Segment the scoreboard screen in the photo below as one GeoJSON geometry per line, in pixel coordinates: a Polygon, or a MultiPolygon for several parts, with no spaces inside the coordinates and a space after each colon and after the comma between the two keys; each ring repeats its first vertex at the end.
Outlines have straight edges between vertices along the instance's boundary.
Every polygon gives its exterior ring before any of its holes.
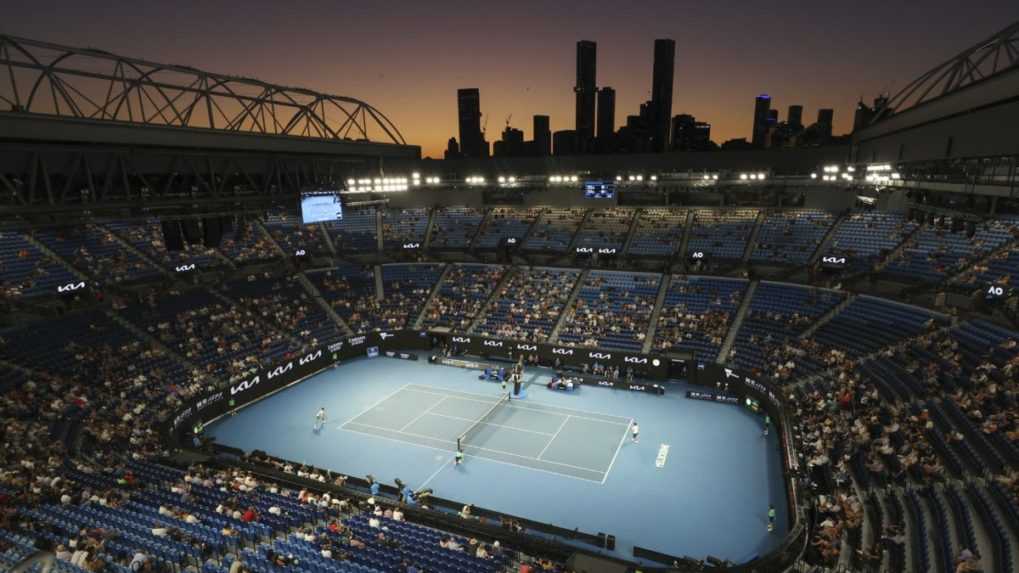
{"type": "Polygon", "coordinates": [[[615,195],[615,187],[614,183],[602,181],[585,181],[583,185],[585,198],[592,199],[612,199],[615,195]]]}
{"type": "Polygon", "coordinates": [[[334,221],[342,219],[343,209],[339,192],[328,191],[326,192],[310,192],[302,193],[301,200],[301,207],[302,223],[309,224],[321,222],[334,221]]]}

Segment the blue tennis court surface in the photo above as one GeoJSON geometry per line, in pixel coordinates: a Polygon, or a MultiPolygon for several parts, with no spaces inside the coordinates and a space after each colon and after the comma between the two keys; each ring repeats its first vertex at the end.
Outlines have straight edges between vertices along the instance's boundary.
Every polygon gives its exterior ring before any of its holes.
{"type": "Polygon", "coordinates": [[[559,475],[604,483],[629,427],[629,419],[589,412],[545,405],[527,400],[512,400],[501,404],[498,396],[462,392],[424,385],[407,385],[343,425],[342,429],[450,452],[455,451],[458,437],[471,430],[464,444],[465,457],[478,458],[559,475]]]}
{"type": "Polygon", "coordinates": [[[760,420],[739,407],[685,399],[686,385],[671,385],[665,397],[589,386],[575,393],[554,392],[543,387],[552,372],[529,369],[524,377],[532,381],[525,399],[503,404],[487,415],[503,394],[498,384],[479,381],[477,371],[397,359],[363,358],[330,369],[213,424],[207,431],[222,443],[247,450],[259,449],[280,457],[352,475],[372,474],[389,484],[397,477],[415,488],[430,486],[436,495],[572,529],[616,535],[618,555],[629,558],[633,544],[670,554],[721,557],[743,562],[779,544],[782,534],[767,534],[767,509],[770,502],[778,509],[778,532],[784,531],[786,499],[776,435],[762,436],[760,420]],[[464,465],[453,464],[456,438],[480,421],[467,437],[464,465]],[[631,417],[641,424],[641,440],[635,445],[626,434],[631,417]],[[323,428],[315,428],[314,415],[323,406],[329,418],[323,428]],[[664,466],[655,466],[663,444],[669,447],[664,466]]]}

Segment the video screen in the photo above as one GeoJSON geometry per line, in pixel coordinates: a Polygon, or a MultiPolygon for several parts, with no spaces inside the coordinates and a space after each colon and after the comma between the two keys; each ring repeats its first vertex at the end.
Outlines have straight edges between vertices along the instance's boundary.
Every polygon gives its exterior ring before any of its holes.
{"type": "Polygon", "coordinates": [[[338,192],[318,192],[314,193],[302,193],[301,202],[301,209],[302,223],[307,224],[339,220],[342,219],[342,214],[343,210],[340,196],[338,192]]]}
{"type": "Polygon", "coordinates": [[[583,186],[585,198],[594,199],[610,199],[614,198],[615,190],[615,185],[612,183],[601,181],[585,181],[583,186]]]}

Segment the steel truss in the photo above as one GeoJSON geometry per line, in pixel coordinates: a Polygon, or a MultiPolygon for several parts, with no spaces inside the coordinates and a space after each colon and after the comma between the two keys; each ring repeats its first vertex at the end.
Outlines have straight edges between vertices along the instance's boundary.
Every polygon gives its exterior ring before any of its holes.
{"type": "Polygon", "coordinates": [[[12,143],[0,145],[0,216],[111,211],[122,208],[147,210],[193,208],[198,209],[245,205],[296,204],[300,191],[312,188],[338,188],[345,175],[354,167],[362,167],[362,160],[331,156],[265,154],[167,149],[140,149],[127,147],[12,143]]]}
{"type": "Polygon", "coordinates": [[[930,70],[906,86],[888,100],[886,105],[875,113],[875,122],[879,120],[888,113],[897,113],[938,97],[943,96],[1013,67],[1019,64],[1019,22],[1015,22],[997,33],[963,51],[954,57],[930,70]]]}
{"type": "Polygon", "coordinates": [[[0,113],[22,113],[136,124],[348,141],[367,141],[405,145],[406,141],[392,122],[371,105],[350,97],[323,94],[309,89],[279,86],[254,79],[212,73],[185,66],[160,64],[116,55],[101,50],[76,48],[10,36],[0,35],[0,113]]]}

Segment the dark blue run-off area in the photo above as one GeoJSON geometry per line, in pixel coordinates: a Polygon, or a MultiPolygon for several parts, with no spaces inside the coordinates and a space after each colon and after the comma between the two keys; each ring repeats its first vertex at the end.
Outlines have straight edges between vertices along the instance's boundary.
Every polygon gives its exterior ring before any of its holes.
{"type": "Polygon", "coordinates": [[[777,531],[784,531],[786,499],[776,435],[762,436],[760,419],[740,407],[686,399],[686,385],[676,385],[664,396],[591,387],[570,394],[545,389],[552,372],[541,369],[528,370],[527,399],[510,401],[486,416],[502,394],[498,384],[478,381],[475,371],[418,362],[380,358],[356,360],[326,371],[217,422],[207,430],[222,443],[248,450],[259,449],[280,457],[353,475],[372,474],[387,483],[399,478],[416,488],[428,485],[439,496],[569,528],[616,534],[618,554],[628,558],[634,544],[675,555],[713,555],[743,562],[774,547],[783,535],[767,533],[767,509],[770,502],[779,510],[777,531]],[[480,420],[484,421],[467,436],[464,465],[453,465],[456,438],[480,420]],[[640,444],[632,444],[626,429],[632,417],[642,426],[640,444]],[[327,408],[328,422],[316,431],[314,416],[319,407],[327,408]],[[670,445],[667,461],[661,469],[654,464],[662,444],[670,445]]]}

